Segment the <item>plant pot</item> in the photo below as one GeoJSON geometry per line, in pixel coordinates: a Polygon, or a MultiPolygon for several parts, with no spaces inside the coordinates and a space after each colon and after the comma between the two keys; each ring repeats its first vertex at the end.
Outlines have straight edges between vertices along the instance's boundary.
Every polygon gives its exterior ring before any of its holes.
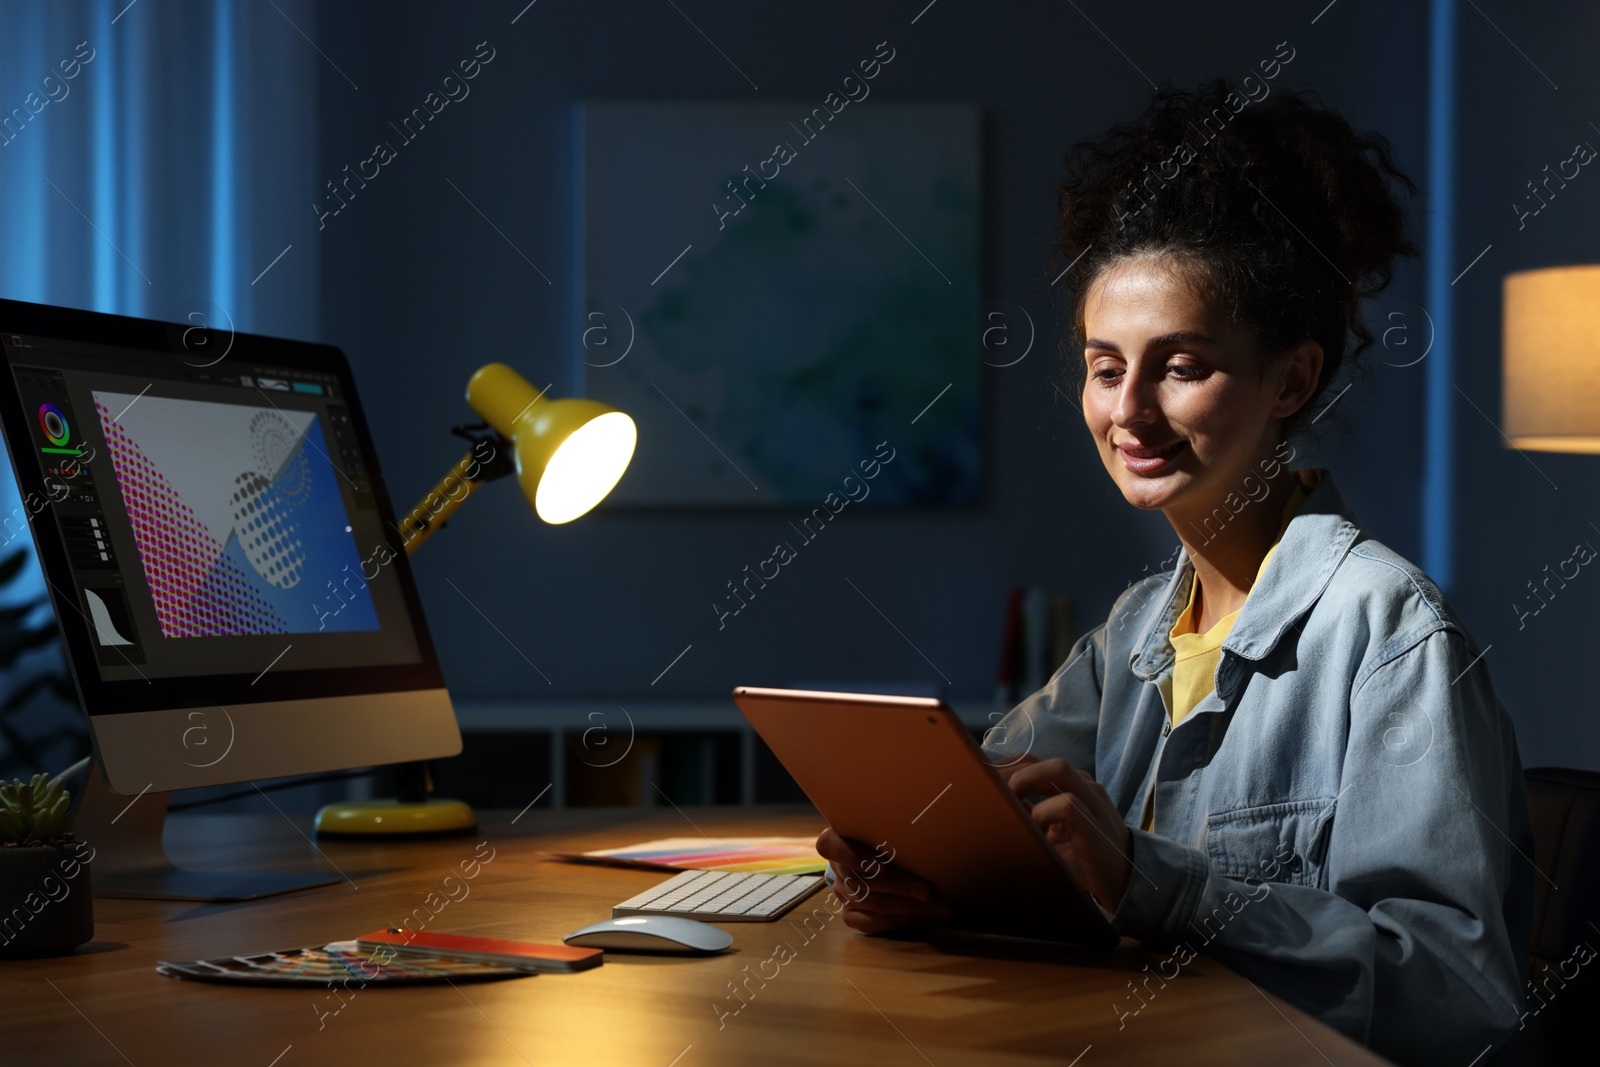
{"type": "Polygon", "coordinates": [[[94,929],[89,867],[94,851],[85,841],[68,841],[55,844],[0,847],[0,958],[68,954],[93,937],[94,929]]]}

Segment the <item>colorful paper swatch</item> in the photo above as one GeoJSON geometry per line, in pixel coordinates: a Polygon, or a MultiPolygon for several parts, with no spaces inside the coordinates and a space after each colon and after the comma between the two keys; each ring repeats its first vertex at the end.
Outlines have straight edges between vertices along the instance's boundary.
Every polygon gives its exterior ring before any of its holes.
{"type": "Polygon", "coordinates": [[[816,852],[815,835],[806,837],[669,838],[618,848],[576,853],[551,852],[546,855],[562,860],[657,870],[713,870],[773,874],[812,874],[824,871],[828,863],[816,852]]]}
{"type": "Polygon", "coordinates": [[[159,961],[157,972],[167,976],[228,983],[328,985],[337,981],[345,989],[351,981],[361,985],[376,983],[417,983],[474,980],[528,975],[538,973],[522,968],[437,959],[401,958],[392,951],[367,951],[352,940],[331,943],[321,947],[296,948],[257,954],[187,962],[159,961]]]}

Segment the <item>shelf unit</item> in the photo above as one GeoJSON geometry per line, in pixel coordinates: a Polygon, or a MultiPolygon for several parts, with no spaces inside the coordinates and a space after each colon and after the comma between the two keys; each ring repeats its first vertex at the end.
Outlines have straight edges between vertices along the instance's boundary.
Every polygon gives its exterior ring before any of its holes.
{"type": "MultiPolygon", "coordinates": [[[[553,808],[567,806],[565,755],[568,735],[592,736],[598,747],[645,734],[678,733],[733,733],[739,738],[739,803],[747,806],[755,803],[756,734],[730,701],[640,702],[555,702],[462,700],[454,703],[461,733],[543,733],[549,738],[549,792],[553,808]]],[[[957,701],[951,705],[967,727],[979,731],[993,726],[1010,706],[991,703],[957,701]]]]}

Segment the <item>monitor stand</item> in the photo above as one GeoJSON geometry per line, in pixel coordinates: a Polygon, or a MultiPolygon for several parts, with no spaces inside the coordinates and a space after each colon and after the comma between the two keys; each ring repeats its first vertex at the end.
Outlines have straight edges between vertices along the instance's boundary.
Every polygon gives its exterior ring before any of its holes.
{"type": "Polygon", "coordinates": [[[269,871],[210,871],[181,868],[170,862],[163,847],[163,831],[170,793],[153,791],[134,797],[114,793],[97,763],[86,768],[82,799],[74,821],[74,835],[94,849],[90,870],[93,895],[100,897],[218,902],[243,901],[336,883],[340,879],[321,874],[269,871]]]}

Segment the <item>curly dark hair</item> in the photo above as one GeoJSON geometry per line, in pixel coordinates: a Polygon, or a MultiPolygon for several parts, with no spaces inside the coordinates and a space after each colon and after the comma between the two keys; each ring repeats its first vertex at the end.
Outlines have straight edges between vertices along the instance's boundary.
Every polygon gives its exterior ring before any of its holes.
{"type": "Polygon", "coordinates": [[[1312,92],[1279,89],[1258,100],[1246,98],[1218,77],[1191,91],[1164,85],[1138,118],[1071,146],[1057,197],[1062,227],[1058,252],[1073,266],[1067,286],[1081,366],[1085,298],[1093,281],[1108,267],[1134,256],[1157,255],[1167,262],[1203,301],[1250,328],[1268,359],[1308,338],[1320,344],[1325,357],[1316,395],[1284,423],[1284,438],[1295,432],[1339,371],[1373,343],[1360,304],[1390,284],[1398,256],[1420,255],[1406,233],[1405,209],[1390,188],[1396,182],[1414,196],[1418,187],[1394,163],[1390,142],[1376,133],[1358,134],[1339,112],[1323,107],[1312,92]]]}

